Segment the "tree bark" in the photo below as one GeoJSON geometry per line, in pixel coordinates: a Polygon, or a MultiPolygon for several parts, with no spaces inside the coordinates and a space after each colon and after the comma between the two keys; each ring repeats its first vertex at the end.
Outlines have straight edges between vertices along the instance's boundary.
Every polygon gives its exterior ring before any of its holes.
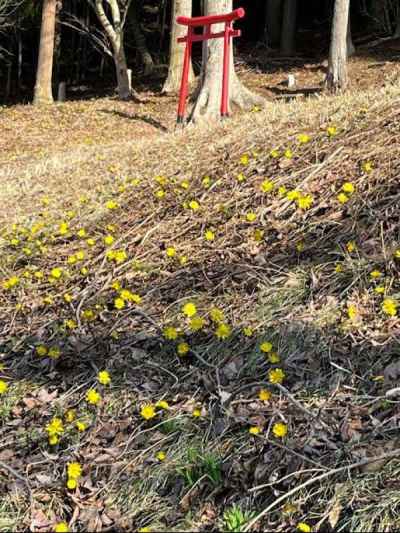
{"type": "Polygon", "coordinates": [[[329,59],[328,72],[326,81],[328,89],[333,92],[346,89],[348,83],[347,60],[347,32],[349,16],[349,10],[350,0],[335,0],[334,14],[333,18],[331,39],[329,59]]]}
{"type": "Polygon", "coordinates": [[[38,62],[36,77],[36,82],[34,90],[34,105],[50,104],[53,103],[52,86],[53,61],[55,33],[57,0],[43,0],[41,29],[38,62]]]}
{"type": "Polygon", "coordinates": [[[137,4],[137,0],[135,0],[132,9],[131,17],[132,27],[132,31],[138,53],[139,53],[143,65],[145,77],[152,74],[154,67],[154,63],[151,55],[147,46],[145,37],[141,29],[138,15],[137,4]]]}
{"type": "Polygon", "coordinates": [[[124,100],[129,98],[131,94],[127,69],[127,65],[124,47],[124,34],[123,29],[124,23],[118,3],[118,0],[106,0],[110,7],[112,23],[108,18],[104,10],[103,4],[103,0],[96,0],[95,5],[96,13],[104,30],[110,41],[113,53],[113,57],[116,70],[117,84],[118,94],[119,98],[124,100]]]}
{"type": "Polygon", "coordinates": [[[396,26],[394,34],[395,39],[400,37],[400,5],[398,5],[397,8],[397,17],[396,26]]]}
{"type": "MultiPolygon", "coordinates": [[[[177,16],[183,16],[190,17],[192,14],[192,0],[173,0],[173,5],[171,21],[170,46],[169,64],[168,75],[163,87],[163,93],[175,93],[179,91],[182,73],[184,56],[184,44],[176,42],[178,38],[186,35],[187,29],[186,27],[176,23],[177,16]]],[[[189,72],[189,84],[193,81],[194,76],[192,66],[191,64],[189,72]]]]}
{"type": "MultiPolygon", "coordinates": [[[[198,122],[201,120],[210,120],[220,118],[220,108],[222,85],[223,39],[213,39],[203,43],[203,54],[202,67],[199,85],[197,89],[195,102],[190,117],[190,122],[198,122]]],[[[232,104],[236,105],[241,108],[250,110],[256,105],[262,106],[265,101],[261,96],[253,93],[244,86],[237,77],[234,67],[233,56],[233,49],[231,46],[230,66],[229,102],[228,105],[229,112],[232,104]]],[[[205,14],[208,15],[219,13],[226,13],[232,11],[232,0],[204,0],[205,8],[205,14]]],[[[213,25],[213,31],[218,32],[224,30],[224,24],[213,25]]]]}
{"type": "Polygon", "coordinates": [[[280,42],[281,31],[282,17],[282,0],[267,0],[266,4],[265,19],[265,29],[264,40],[267,46],[274,47],[279,46],[280,42]]]}
{"type": "Polygon", "coordinates": [[[295,50],[295,46],[297,11],[297,0],[284,0],[283,15],[282,25],[281,42],[281,54],[290,56],[294,54],[295,50]]]}

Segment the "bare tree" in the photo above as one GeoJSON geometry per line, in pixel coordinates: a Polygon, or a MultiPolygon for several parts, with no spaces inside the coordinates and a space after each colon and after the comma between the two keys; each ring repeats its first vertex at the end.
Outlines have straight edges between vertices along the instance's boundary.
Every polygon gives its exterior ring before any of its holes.
{"type": "Polygon", "coordinates": [[[154,66],[153,58],[152,57],[147,46],[146,40],[141,28],[138,13],[138,4],[137,0],[133,4],[131,12],[131,17],[132,31],[138,53],[139,53],[144,70],[144,75],[147,76],[153,72],[154,66]]]}
{"type": "MultiPolygon", "coordinates": [[[[174,93],[179,90],[184,58],[184,48],[181,44],[177,42],[177,39],[185,35],[187,28],[176,23],[177,16],[181,16],[190,17],[192,13],[192,0],[173,0],[170,41],[170,50],[168,75],[163,87],[163,92],[168,93],[174,93]]],[[[189,82],[192,82],[194,76],[192,67],[191,65],[189,73],[189,82]]]]}
{"type": "Polygon", "coordinates": [[[348,82],[347,61],[347,38],[349,15],[349,10],[350,0],[335,0],[330,49],[328,71],[326,81],[328,89],[332,91],[343,90],[347,87],[348,82]]]}
{"type": "Polygon", "coordinates": [[[281,53],[284,55],[292,55],[295,50],[296,24],[297,16],[297,0],[284,0],[283,9],[282,29],[281,36],[281,53]]]}
{"type": "MultiPolygon", "coordinates": [[[[198,121],[201,119],[207,119],[218,118],[220,115],[220,106],[222,79],[223,47],[223,39],[213,39],[203,43],[203,55],[202,68],[199,86],[197,90],[196,99],[191,115],[191,121],[198,121]]],[[[254,105],[264,105],[264,99],[260,96],[253,93],[242,84],[237,76],[234,67],[232,47],[231,46],[230,69],[229,108],[233,103],[241,108],[250,110],[254,105]]],[[[232,11],[232,0],[204,0],[206,15],[226,13],[232,11]]],[[[223,30],[223,24],[213,25],[213,29],[217,32],[223,30]]]]}
{"type": "Polygon", "coordinates": [[[131,0],[94,0],[93,5],[100,22],[110,42],[116,71],[118,95],[122,99],[128,99],[131,94],[130,80],[129,79],[124,44],[124,27],[131,0]]]}
{"type": "Polygon", "coordinates": [[[278,46],[280,41],[281,32],[282,10],[282,0],[266,0],[265,18],[265,22],[264,39],[267,45],[271,47],[278,46]]]}
{"type": "Polygon", "coordinates": [[[43,0],[41,28],[39,54],[34,93],[34,105],[40,105],[53,103],[52,86],[53,59],[54,51],[55,30],[56,22],[57,0],[43,0]]]}

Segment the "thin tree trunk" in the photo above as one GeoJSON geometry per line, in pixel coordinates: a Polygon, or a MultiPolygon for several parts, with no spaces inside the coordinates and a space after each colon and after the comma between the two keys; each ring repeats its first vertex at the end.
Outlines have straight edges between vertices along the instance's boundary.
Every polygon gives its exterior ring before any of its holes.
{"type": "MultiPolygon", "coordinates": [[[[184,43],[177,43],[177,39],[185,35],[187,31],[186,27],[176,23],[177,16],[183,16],[190,17],[192,14],[192,0],[173,0],[173,5],[171,23],[170,46],[169,66],[168,75],[163,87],[163,93],[175,93],[179,90],[182,73],[184,56],[184,43]]],[[[193,80],[194,76],[192,66],[191,64],[189,72],[189,83],[193,80]]]]}
{"type": "MultiPolygon", "coordinates": [[[[203,44],[203,54],[202,69],[200,77],[200,82],[197,91],[195,104],[192,110],[190,120],[194,122],[213,119],[220,117],[220,108],[222,84],[223,39],[213,39],[203,44]]],[[[265,102],[263,98],[244,87],[238,78],[235,72],[233,58],[233,51],[231,46],[230,65],[229,108],[234,104],[241,108],[250,110],[254,105],[258,105],[262,106],[265,102]]],[[[205,4],[205,14],[208,15],[219,13],[226,13],[232,11],[232,0],[204,0],[205,4]]],[[[224,30],[224,24],[213,25],[213,31],[217,32],[224,30]]]]}
{"type": "Polygon", "coordinates": [[[131,91],[127,69],[127,65],[124,47],[124,41],[123,22],[117,0],[106,0],[110,7],[112,19],[112,23],[108,18],[104,10],[103,4],[103,0],[96,0],[94,6],[98,17],[102,26],[110,41],[113,52],[113,57],[116,71],[118,95],[120,99],[127,99],[131,96],[131,91]]]}
{"type": "Polygon", "coordinates": [[[146,76],[151,75],[154,69],[154,63],[151,55],[147,46],[146,40],[144,35],[141,29],[138,15],[138,11],[137,0],[135,0],[132,8],[131,17],[133,38],[134,38],[137,50],[140,56],[144,69],[144,75],[146,76]]]}
{"type": "Polygon", "coordinates": [[[335,2],[330,49],[328,72],[326,81],[329,91],[336,91],[346,89],[348,83],[347,60],[347,32],[349,16],[349,8],[350,0],[336,0],[335,2]]]}
{"type": "Polygon", "coordinates": [[[57,0],[43,0],[42,17],[38,62],[35,87],[34,92],[34,104],[37,105],[53,103],[52,86],[53,57],[54,51],[55,28],[56,22],[56,14],[57,0]]]}
{"type": "Polygon", "coordinates": [[[347,53],[347,57],[351,57],[355,52],[355,47],[353,43],[351,30],[351,26],[350,13],[349,15],[346,39],[347,53]]]}
{"type": "Polygon", "coordinates": [[[397,8],[397,17],[396,28],[394,33],[394,37],[397,38],[399,38],[400,36],[400,5],[398,5],[397,8]]]}
{"type": "Polygon", "coordinates": [[[267,45],[271,47],[279,46],[281,33],[282,15],[282,0],[266,0],[265,23],[264,40],[267,45]]]}
{"type": "Polygon", "coordinates": [[[284,0],[283,15],[282,27],[281,40],[281,54],[290,56],[294,54],[295,50],[296,32],[297,8],[297,0],[284,0]]]}

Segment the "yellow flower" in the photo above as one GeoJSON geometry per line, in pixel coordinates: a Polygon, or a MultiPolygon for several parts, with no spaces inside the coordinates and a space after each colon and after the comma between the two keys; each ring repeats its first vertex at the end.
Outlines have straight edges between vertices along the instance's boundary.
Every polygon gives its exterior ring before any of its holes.
{"type": "Polygon", "coordinates": [[[164,198],[166,194],[164,190],[162,189],[160,189],[155,192],[155,194],[156,198],[161,199],[163,199],[164,198]]]}
{"type": "Polygon", "coordinates": [[[278,150],[276,149],[274,149],[270,151],[270,156],[273,158],[278,158],[280,154],[278,150]]]}
{"type": "Polygon", "coordinates": [[[279,195],[281,196],[285,196],[287,194],[287,190],[285,186],[280,186],[278,190],[279,195]]]}
{"type": "Polygon", "coordinates": [[[190,186],[190,185],[189,181],[185,180],[183,180],[180,184],[181,188],[185,189],[186,191],[190,186]]]}
{"type": "Polygon", "coordinates": [[[194,332],[198,331],[204,327],[205,323],[205,319],[201,317],[197,316],[194,316],[189,322],[189,326],[190,330],[194,332]]]}
{"type": "Polygon", "coordinates": [[[6,393],[8,389],[8,383],[3,380],[0,379],[0,395],[6,393]]]}
{"type": "Polygon", "coordinates": [[[90,321],[90,320],[94,320],[96,316],[93,310],[89,309],[85,309],[87,310],[82,311],[82,315],[83,319],[90,321]]]}
{"type": "Polygon", "coordinates": [[[81,261],[85,258],[85,254],[84,251],[81,250],[76,253],[76,257],[77,261],[81,261]]]}
{"type": "Polygon", "coordinates": [[[280,358],[279,354],[275,352],[272,352],[268,354],[268,358],[269,362],[273,364],[278,364],[276,363],[280,362],[280,358]]]}
{"type": "Polygon", "coordinates": [[[77,420],[75,424],[78,431],[82,432],[86,430],[86,424],[78,420],[77,420]]]}
{"type": "Polygon", "coordinates": [[[112,210],[116,209],[118,208],[118,204],[114,201],[112,200],[108,200],[105,205],[107,209],[112,210]]]}
{"type": "Polygon", "coordinates": [[[65,420],[70,423],[74,421],[76,418],[76,413],[75,409],[70,409],[66,411],[65,416],[65,420]]]}
{"type": "Polygon", "coordinates": [[[309,209],[312,205],[313,201],[313,199],[312,195],[308,194],[304,195],[300,195],[297,199],[297,203],[299,208],[305,210],[309,209]]]}
{"type": "Polygon", "coordinates": [[[69,227],[68,223],[64,222],[63,222],[59,225],[59,229],[58,231],[59,235],[66,235],[68,233],[69,227]]]}
{"type": "Polygon", "coordinates": [[[216,337],[222,340],[227,338],[231,335],[232,331],[230,326],[228,324],[224,323],[220,323],[217,328],[215,332],[216,337]]]}
{"type": "Polygon", "coordinates": [[[123,250],[118,250],[114,252],[114,256],[113,258],[117,264],[119,264],[123,262],[127,259],[127,253],[123,250]]]}
{"type": "Polygon", "coordinates": [[[296,190],[291,190],[286,193],[286,198],[290,201],[294,201],[299,199],[300,197],[300,192],[296,190]]]}
{"type": "Polygon", "coordinates": [[[91,238],[88,238],[86,241],[87,245],[90,246],[94,246],[96,243],[95,239],[91,238]]]}
{"type": "Polygon", "coordinates": [[[255,221],[257,217],[256,213],[252,212],[250,212],[246,214],[246,220],[251,223],[255,221]]]}
{"type": "Polygon", "coordinates": [[[339,203],[344,204],[348,202],[349,201],[349,197],[345,194],[342,192],[337,195],[337,199],[339,203]]]}
{"type": "Polygon", "coordinates": [[[105,245],[110,246],[114,243],[114,237],[111,235],[107,235],[104,237],[104,241],[105,245]]]}
{"type": "Polygon", "coordinates": [[[266,353],[267,353],[271,352],[273,347],[272,343],[268,342],[263,342],[260,346],[260,348],[261,352],[266,353]]]}
{"type": "Polygon", "coordinates": [[[274,187],[274,182],[270,180],[266,179],[261,184],[261,191],[264,193],[268,193],[272,191],[274,187]]]}
{"type": "Polygon", "coordinates": [[[353,321],[357,318],[358,313],[357,308],[355,305],[351,304],[348,307],[347,312],[349,319],[353,321]]]}
{"type": "Polygon", "coordinates": [[[271,396],[272,396],[270,391],[266,389],[261,389],[259,392],[258,396],[261,401],[265,402],[270,400],[271,396]]]}
{"type": "Polygon", "coordinates": [[[393,317],[397,315],[397,310],[398,306],[397,302],[393,299],[391,298],[387,298],[383,300],[382,307],[383,312],[388,315],[393,317]]]}
{"type": "Polygon", "coordinates": [[[275,436],[279,438],[282,438],[286,436],[288,429],[287,430],[287,425],[282,423],[275,423],[273,426],[272,431],[275,436]]]}
{"type": "Polygon", "coordinates": [[[354,241],[348,241],[350,242],[346,243],[346,248],[349,253],[351,253],[356,250],[356,245],[354,241]]]}
{"type": "Polygon", "coordinates": [[[197,311],[197,309],[194,303],[192,302],[187,302],[182,308],[182,313],[189,318],[193,317],[196,315],[197,311]]]}
{"type": "Polygon", "coordinates": [[[77,480],[75,479],[69,478],[67,481],[67,487],[69,490],[73,490],[77,488],[77,480]]]}
{"type": "Polygon", "coordinates": [[[200,208],[200,204],[195,200],[193,200],[189,202],[189,207],[194,211],[198,210],[200,208]]]}
{"type": "Polygon", "coordinates": [[[146,420],[149,420],[155,417],[156,416],[156,412],[154,406],[149,404],[144,406],[143,406],[140,413],[142,417],[146,420]]]}
{"type": "Polygon", "coordinates": [[[251,426],[249,429],[249,433],[252,435],[257,435],[261,433],[261,428],[258,426],[251,426]]]}
{"type": "Polygon", "coordinates": [[[283,370],[279,368],[274,368],[276,369],[270,369],[268,373],[268,376],[270,383],[277,384],[278,384],[282,383],[285,377],[285,374],[283,370]]]}
{"type": "Polygon", "coordinates": [[[124,300],[133,302],[137,304],[141,303],[141,296],[130,291],[126,289],[124,289],[120,291],[119,296],[124,300]]]}
{"type": "Polygon", "coordinates": [[[84,238],[86,235],[86,230],[82,228],[77,231],[77,236],[80,238],[84,238]]]}
{"type": "Polygon", "coordinates": [[[248,154],[243,154],[245,155],[242,155],[240,159],[240,163],[245,166],[247,166],[249,162],[249,158],[248,154]]]}
{"type": "Polygon", "coordinates": [[[211,178],[208,176],[206,176],[202,179],[202,183],[203,187],[208,188],[210,187],[211,183],[211,178]]]}
{"type": "Polygon", "coordinates": [[[159,451],[158,453],[157,451],[156,458],[160,461],[164,461],[166,458],[166,453],[163,451],[159,451]]]}
{"type": "Polygon", "coordinates": [[[76,255],[72,254],[74,255],[72,255],[67,258],[67,263],[70,265],[72,265],[76,263],[77,261],[76,255]]]}
{"type": "Polygon", "coordinates": [[[36,347],[36,351],[37,355],[42,356],[43,356],[47,355],[48,351],[48,348],[44,345],[40,345],[36,347]]]}
{"type": "Polygon", "coordinates": [[[290,149],[286,149],[288,150],[285,150],[284,155],[285,158],[290,159],[293,157],[293,153],[290,149]]]}
{"type": "Polygon", "coordinates": [[[60,522],[54,525],[54,532],[57,533],[69,533],[69,531],[70,531],[67,523],[65,522],[60,522]]]}
{"type": "Polygon", "coordinates": [[[253,334],[254,333],[252,328],[250,327],[244,327],[243,330],[243,334],[247,337],[251,337],[253,334]]]}
{"type": "Polygon", "coordinates": [[[312,531],[310,526],[306,523],[302,522],[299,522],[297,525],[297,530],[303,533],[309,533],[312,531]]]}
{"type": "Polygon", "coordinates": [[[58,436],[54,435],[49,435],[49,443],[51,446],[56,445],[59,441],[59,440],[58,436]]]}
{"type": "Polygon", "coordinates": [[[336,126],[329,126],[326,131],[327,131],[328,136],[331,137],[335,136],[337,134],[337,130],[336,126]]]}
{"type": "Polygon", "coordinates": [[[126,305],[124,300],[122,298],[118,297],[119,298],[115,298],[114,303],[114,307],[119,310],[122,310],[125,306],[126,305]]]}
{"type": "Polygon", "coordinates": [[[173,247],[168,247],[166,250],[166,254],[168,257],[173,258],[176,254],[176,249],[173,247]]]}
{"type": "Polygon", "coordinates": [[[354,193],[355,189],[355,187],[353,183],[349,182],[345,182],[342,187],[342,191],[348,194],[350,194],[354,193]]]}
{"type": "Polygon", "coordinates": [[[301,241],[296,244],[296,249],[298,253],[302,253],[300,252],[304,251],[305,246],[304,243],[304,242],[301,241]]]}
{"type": "Polygon", "coordinates": [[[375,270],[370,273],[370,278],[373,279],[377,279],[381,277],[382,277],[383,273],[377,270],[375,270]]]}
{"type": "Polygon", "coordinates": [[[86,394],[86,400],[89,404],[96,405],[101,401],[101,397],[99,393],[94,389],[89,389],[86,394]]]}
{"type": "Polygon", "coordinates": [[[394,253],[394,258],[399,259],[400,259],[400,249],[397,249],[394,253]]]}
{"type": "Polygon", "coordinates": [[[209,241],[213,241],[215,238],[215,233],[211,230],[207,230],[204,235],[206,240],[209,241]]]}
{"type": "Polygon", "coordinates": [[[256,242],[260,242],[263,240],[264,234],[264,230],[256,229],[255,228],[253,235],[253,237],[256,242]]]}
{"type": "Polygon", "coordinates": [[[108,371],[104,370],[98,373],[98,380],[100,384],[104,385],[108,385],[111,383],[111,379],[108,371]]]}
{"type": "Polygon", "coordinates": [[[375,293],[379,294],[383,294],[385,291],[385,287],[383,286],[378,286],[374,288],[375,293]]]}
{"type": "Polygon", "coordinates": [[[55,279],[60,279],[63,273],[61,268],[56,267],[52,269],[50,273],[51,277],[55,279]]]}
{"type": "Polygon", "coordinates": [[[177,347],[177,351],[178,355],[183,356],[187,355],[190,349],[189,345],[185,342],[181,342],[183,343],[179,343],[177,347]]]}
{"type": "Polygon", "coordinates": [[[48,355],[50,358],[57,359],[60,357],[61,353],[60,348],[56,346],[54,346],[50,348],[48,352],[48,355]]]}
{"type": "Polygon", "coordinates": [[[7,280],[4,281],[3,284],[4,289],[9,289],[13,288],[18,285],[20,280],[19,279],[17,276],[13,276],[7,280]]]}
{"type": "Polygon", "coordinates": [[[64,299],[66,303],[68,303],[72,302],[73,298],[69,293],[65,293],[63,296],[64,299]]]}
{"type": "Polygon", "coordinates": [[[192,416],[196,418],[202,417],[201,416],[202,413],[201,408],[194,408],[192,412],[192,416]]]}
{"type": "Polygon", "coordinates": [[[169,409],[169,405],[167,401],[165,400],[160,400],[156,403],[156,407],[161,408],[159,409],[167,410],[169,409]]]}
{"type": "Polygon", "coordinates": [[[344,269],[343,270],[343,265],[341,263],[337,263],[335,266],[335,272],[338,273],[342,273],[344,269]]]}
{"type": "Polygon", "coordinates": [[[165,328],[164,327],[163,333],[164,337],[169,340],[176,340],[178,336],[178,331],[175,327],[169,326],[165,328]]]}
{"type": "Polygon", "coordinates": [[[179,261],[182,266],[186,265],[187,261],[187,257],[185,256],[181,256],[179,259],[179,261]]]}
{"type": "Polygon", "coordinates": [[[364,172],[369,173],[373,170],[373,163],[369,161],[365,162],[364,162],[361,167],[364,172]]]}
{"type": "Polygon", "coordinates": [[[46,425],[46,428],[45,428],[48,433],[49,437],[52,436],[58,436],[62,435],[64,431],[63,422],[61,418],[55,417],[50,421],[50,423],[46,425]]]}
{"type": "Polygon", "coordinates": [[[210,316],[211,320],[218,323],[219,322],[223,322],[224,318],[224,314],[223,311],[217,308],[212,308],[210,311],[210,316]]]}
{"type": "Polygon", "coordinates": [[[236,180],[240,183],[240,182],[244,182],[246,180],[246,176],[242,173],[240,173],[236,176],[236,180]]]}
{"type": "Polygon", "coordinates": [[[82,472],[82,468],[80,464],[76,462],[72,462],[67,464],[67,472],[68,478],[73,479],[79,479],[80,476],[81,478],[82,472]]]}
{"type": "Polygon", "coordinates": [[[306,134],[299,134],[297,137],[299,143],[301,144],[305,144],[309,142],[310,140],[310,136],[306,134]]]}

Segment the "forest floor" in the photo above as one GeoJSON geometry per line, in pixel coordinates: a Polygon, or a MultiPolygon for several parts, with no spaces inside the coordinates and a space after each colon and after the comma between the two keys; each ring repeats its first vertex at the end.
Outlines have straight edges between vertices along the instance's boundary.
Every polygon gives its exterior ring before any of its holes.
{"type": "MultiPolygon", "coordinates": [[[[49,531],[65,521],[71,531],[165,531],[212,530],[389,531],[400,529],[399,355],[400,351],[400,216],[399,212],[400,158],[400,87],[397,64],[361,55],[350,62],[354,88],[342,96],[287,97],[287,68],[263,74],[259,55],[257,65],[239,68],[247,84],[274,98],[265,109],[240,114],[223,123],[174,131],[175,99],[141,92],[142,103],[121,103],[109,98],[58,105],[44,111],[22,106],[1,109],[0,223],[1,227],[0,348],[0,531],[18,530],[49,531]]],[[[323,65],[295,68],[299,92],[320,86],[323,65]]]]}

